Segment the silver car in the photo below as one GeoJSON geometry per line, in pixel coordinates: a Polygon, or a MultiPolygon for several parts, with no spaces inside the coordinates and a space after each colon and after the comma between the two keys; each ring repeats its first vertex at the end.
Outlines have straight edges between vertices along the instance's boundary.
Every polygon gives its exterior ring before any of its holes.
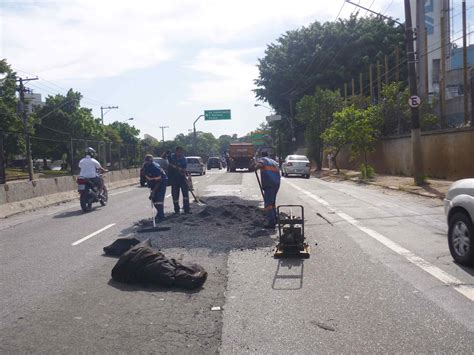
{"type": "Polygon", "coordinates": [[[300,175],[308,179],[310,176],[311,163],[307,157],[303,155],[288,155],[285,159],[281,167],[282,175],[286,177],[291,174],[292,175],[300,175]]]}
{"type": "Polygon", "coordinates": [[[451,254],[455,261],[460,264],[474,266],[474,178],[458,180],[452,184],[447,193],[444,202],[444,208],[449,228],[448,231],[448,243],[451,254]]]}
{"type": "Polygon", "coordinates": [[[206,173],[206,167],[201,157],[197,156],[189,156],[191,157],[186,157],[187,163],[187,170],[190,174],[193,173],[201,175],[205,175],[206,173]]]}

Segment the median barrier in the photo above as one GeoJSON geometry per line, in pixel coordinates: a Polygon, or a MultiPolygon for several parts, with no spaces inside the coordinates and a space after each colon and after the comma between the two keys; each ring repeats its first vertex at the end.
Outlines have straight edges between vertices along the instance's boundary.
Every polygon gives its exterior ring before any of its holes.
{"type": "MultiPolygon", "coordinates": [[[[76,180],[76,176],[61,176],[63,177],[48,178],[29,181],[15,181],[0,185],[0,218],[5,218],[12,215],[50,205],[68,201],[78,198],[76,180]]],[[[138,184],[139,169],[126,169],[128,170],[112,171],[106,174],[104,180],[109,190],[131,185],[138,184]]]]}

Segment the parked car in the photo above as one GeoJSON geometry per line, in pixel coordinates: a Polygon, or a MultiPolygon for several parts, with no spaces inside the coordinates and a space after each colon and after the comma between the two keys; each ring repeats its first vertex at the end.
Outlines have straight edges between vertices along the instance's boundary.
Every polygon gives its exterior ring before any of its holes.
{"type": "Polygon", "coordinates": [[[210,157],[208,160],[207,165],[207,169],[210,170],[213,168],[217,168],[220,170],[222,169],[222,165],[221,161],[219,157],[210,157]]]}
{"type": "Polygon", "coordinates": [[[306,178],[310,178],[310,172],[311,164],[309,160],[306,156],[302,155],[288,155],[285,159],[281,166],[282,176],[287,177],[289,174],[294,175],[300,175],[306,178]]]}
{"type": "Polygon", "coordinates": [[[206,173],[206,166],[203,162],[202,158],[198,156],[189,156],[191,157],[186,157],[187,163],[187,171],[191,174],[193,173],[201,175],[205,175],[206,173]]]}
{"type": "MultiPolygon", "coordinates": [[[[154,156],[153,161],[159,164],[165,171],[166,173],[168,170],[168,160],[160,157],[155,157],[154,156]]],[[[142,186],[142,187],[146,186],[146,180],[144,172],[144,165],[142,165],[142,167],[140,171],[140,179],[139,177],[140,186],[142,186]]]]}
{"type": "Polygon", "coordinates": [[[452,256],[457,263],[474,267],[474,178],[458,180],[452,184],[447,193],[444,202],[444,208],[447,219],[448,227],[448,245],[452,256]]]}

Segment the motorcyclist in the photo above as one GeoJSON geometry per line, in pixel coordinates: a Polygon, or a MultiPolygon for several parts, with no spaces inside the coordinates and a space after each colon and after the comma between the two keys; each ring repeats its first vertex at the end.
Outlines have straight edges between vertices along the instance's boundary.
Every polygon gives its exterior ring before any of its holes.
{"type": "Polygon", "coordinates": [[[168,178],[165,171],[161,167],[159,164],[153,161],[153,156],[149,154],[145,156],[144,163],[144,173],[147,180],[147,184],[151,191],[150,194],[150,198],[154,205],[157,210],[157,214],[154,221],[159,222],[165,219],[164,210],[164,201],[165,197],[168,178]]]}
{"type": "Polygon", "coordinates": [[[101,176],[99,173],[107,172],[95,158],[96,152],[92,147],[88,147],[85,152],[85,157],[80,160],[79,164],[80,172],[79,176],[88,179],[91,183],[97,187],[99,194],[102,194],[104,184],[101,176]]]}

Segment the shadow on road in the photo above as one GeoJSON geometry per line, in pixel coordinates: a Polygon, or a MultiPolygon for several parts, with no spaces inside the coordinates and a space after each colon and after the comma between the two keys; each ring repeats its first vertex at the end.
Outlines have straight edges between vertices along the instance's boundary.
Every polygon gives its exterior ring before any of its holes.
{"type": "Polygon", "coordinates": [[[202,289],[202,288],[191,290],[181,288],[166,286],[161,286],[149,284],[130,284],[122,283],[109,279],[108,285],[113,287],[121,291],[130,292],[143,291],[153,293],[168,293],[172,292],[175,293],[194,294],[199,293],[202,289]]]}
{"type": "Polygon", "coordinates": [[[70,211],[61,213],[53,216],[53,218],[66,218],[73,217],[77,216],[84,215],[84,213],[80,208],[77,210],[70,211]]]}
{"type": "Polygon", "coordinates": [[[273,290],[297,290],[302,289],[303,285],[304,269],[304,260],[297,258],[290,258],[286,259],[278,259],[278,263],[273,280],[272,287],[273,290]]]}

